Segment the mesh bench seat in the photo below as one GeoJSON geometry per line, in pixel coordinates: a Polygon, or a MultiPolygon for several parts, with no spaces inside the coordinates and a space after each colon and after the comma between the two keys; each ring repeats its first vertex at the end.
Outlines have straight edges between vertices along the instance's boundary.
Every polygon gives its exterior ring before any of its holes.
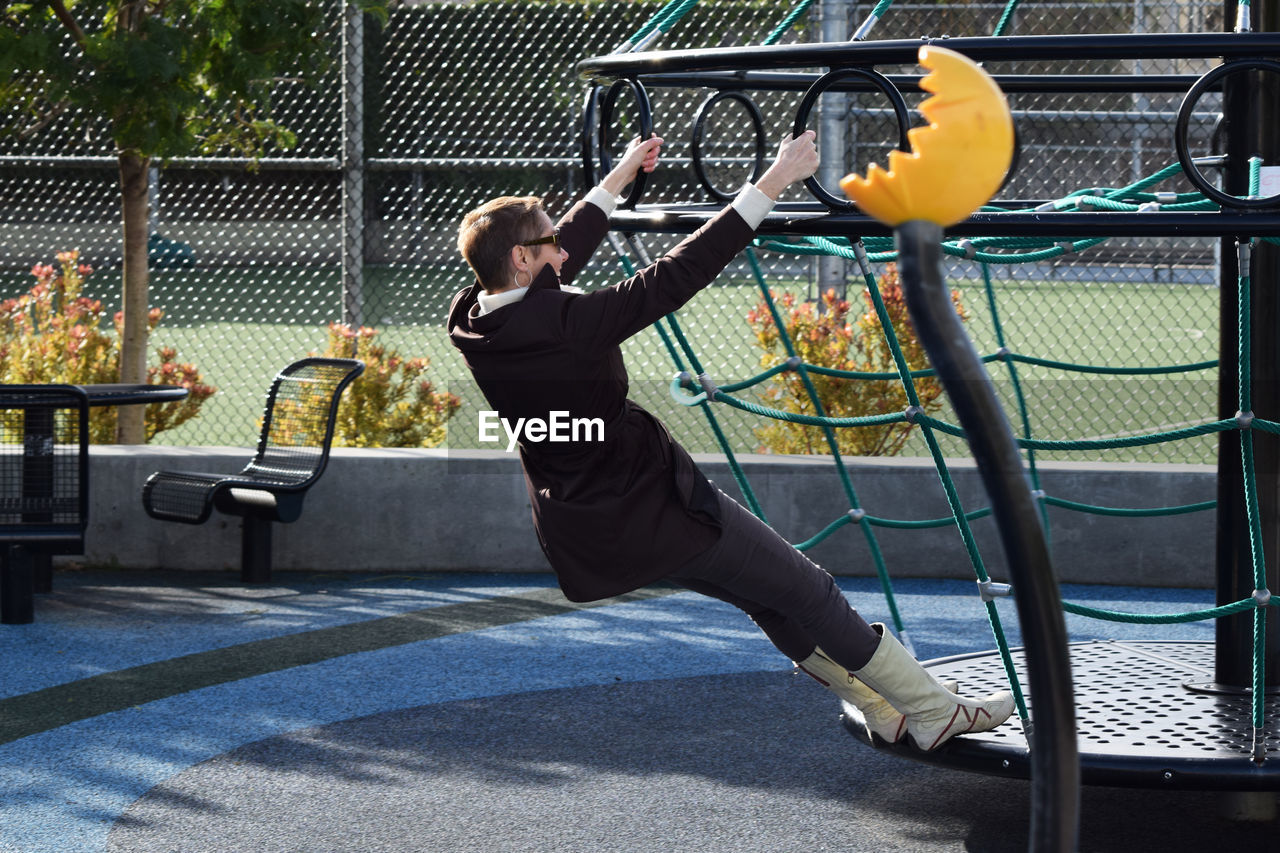
{"type": "Polygon", "coordinates": [[[229,474],[177,471],[158,471],[145,482],[142,494],[144,508],[153,519],[192,524],[203,524],[214,511],[242,517],[241,578],[248,583],[268,582],[271,572],[271,523],[296,521],[300,517],[306,491],[318,480],[327,465],[338,406],[344,389],[364,371],[364,364],[358,360],[310,357],[291,364],[277,375],[268,391],[257,453],[239,473],[229,474]]]}

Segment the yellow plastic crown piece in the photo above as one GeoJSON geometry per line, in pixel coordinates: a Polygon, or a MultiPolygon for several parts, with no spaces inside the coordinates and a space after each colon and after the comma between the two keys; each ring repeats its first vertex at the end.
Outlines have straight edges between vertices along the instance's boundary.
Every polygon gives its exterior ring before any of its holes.
{"type": "Polygon", "coordinates": [[[892,227],[913,219],[927,220],[944,227],[965,219],[993,196],[1000,186],[1012,160],[1014,144],[1013,123],[1004,94],[990,76],[967,57],[936,45],[923,45],[918,52],[919,63],[931,72],[921,80],[921,88],[933,94],[918,107],[930,124],[908,130],[911,153],[895,150],[889,155],[887,172],[874,163],[868,167],[866,179],[852,173],[840,181],[841,190],[867,214],[892,227]]]}

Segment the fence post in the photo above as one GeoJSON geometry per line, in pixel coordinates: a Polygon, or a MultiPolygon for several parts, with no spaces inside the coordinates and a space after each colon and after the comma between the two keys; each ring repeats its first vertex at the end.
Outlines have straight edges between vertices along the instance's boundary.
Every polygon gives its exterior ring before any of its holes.
{"type": "MultiPolygon", "coordinates": [[[[829,92],[824,94],[817,105],[820,135],[818,142],[823,153],[818,178],[824,188],[838,188],[839,182],[847,172],[845,157],[848,120],[848,94],[829,92]]],[[[822,0],[820,7],[822,41],[827,42],[843,42],[849,40],[851,29],[852,0],[822,0]]],[[[846,259],[837,256],[823,255],[817,258],[818,305],[820,311],[823,304],[820,296],[828,290],[834,289],[838,299],[845,299],[848,273],[846,259]]]]}
{"type": "Polygon", "coordinates": [[[364,15],[358,6],[343,1],[342,55],[342,197],[341,201],[343,322],[353,329],[359,329],[363,322],[364,212],[364,105],[363,100],[364,64],[364,15]]]}

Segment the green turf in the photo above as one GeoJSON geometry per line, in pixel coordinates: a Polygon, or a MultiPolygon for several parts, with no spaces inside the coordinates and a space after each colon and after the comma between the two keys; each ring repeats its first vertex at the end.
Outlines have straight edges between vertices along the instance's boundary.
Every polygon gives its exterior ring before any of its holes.
{"type": "MultiPolygon", "coordinates": [[[[161,444],[253,445],[265,391],[276,369],[325,346],[326,324],[341,317],[340,272],[336,267],[161,270],[154,273],[150,301],[167,312],[151,343],[176,347],[180,360],[194,362],[218,390],[195,421],[157,437],[161,444]]],[[[1024,282],[1004,278],[995,287],[1007,345],[1015,352],[1068,362],[1112,366],[1153,366],[1209,360],[1217,356],[1218,289],[1203,285],[1097,282],[1024,282]]],[[[1056,438],[1093,436],[1212,418],[1216,397],[1214,372],[1144,378],[1091,378],[1023,365],[1018,368],[1031,409],[1035,435],[1056,438]]],[[[370,267],[363,287],[366,322],[379,330],[378,340],[406,357],[429,357],[431,381],[463,396],[465,402],[450,431],[449,447],[478,447],[475,414],[483,405],[442,325],[449,298],[460,281],[455,268],[370,267]]],[[[745,315],[759,302],[759,291],[750,275],[738,270],[697,296],[680,314],[681,325],[704,368],[720,384],[758,373],[762,352],[754,345],[745,315]]],[[[624,345],[636,398],[663,416],[694,450],[717,451],[701,412],[674,404],[665,390],[675,366],[657,334],[648,330],[624,345]]],[[[995,324],[980,282],[958,282],[972,335],[983,354],[997,350],[995,324]]],[[[1101,454],[1128,460],[1210,461],[1213,443],[1198,440],[1183,447],[1101,454]]],[[[753,419],[717,406],[737,450],[756,450],[753,419]]],[[[103,271],[92,277],[89,292],[110,306],[119,300],[110,291],[111,272],[103,271]]],[[[15,295],[31,283],[29,274],[7,273],[0,277],[4,295],[15,295]]],[[[807,283],[774,279],[770,286],[804,295],[807,283]]],[[[1003,394],[1012,395],[1006,371],[997,365],[991,369],[1003,394]]],[[[599,284],[617,275],[603,262],[592,273],[599,284]]],[[[850,285],[850,300],[860,300],[861,281],[850,285]]],[[[924,453],[923,445],[912,445],[905,452],[924,453]]]]}

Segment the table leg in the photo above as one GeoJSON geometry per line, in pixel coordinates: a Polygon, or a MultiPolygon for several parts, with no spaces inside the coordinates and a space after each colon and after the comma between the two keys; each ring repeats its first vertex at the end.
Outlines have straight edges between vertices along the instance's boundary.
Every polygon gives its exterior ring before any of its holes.
{"type": "Polygon", "coordinates": [[[27,546],[11,544],[4,548],[2,561],[0,561],[0,624],[28,624],[34,621],[33,592],[34,554],[27,546]]]}

